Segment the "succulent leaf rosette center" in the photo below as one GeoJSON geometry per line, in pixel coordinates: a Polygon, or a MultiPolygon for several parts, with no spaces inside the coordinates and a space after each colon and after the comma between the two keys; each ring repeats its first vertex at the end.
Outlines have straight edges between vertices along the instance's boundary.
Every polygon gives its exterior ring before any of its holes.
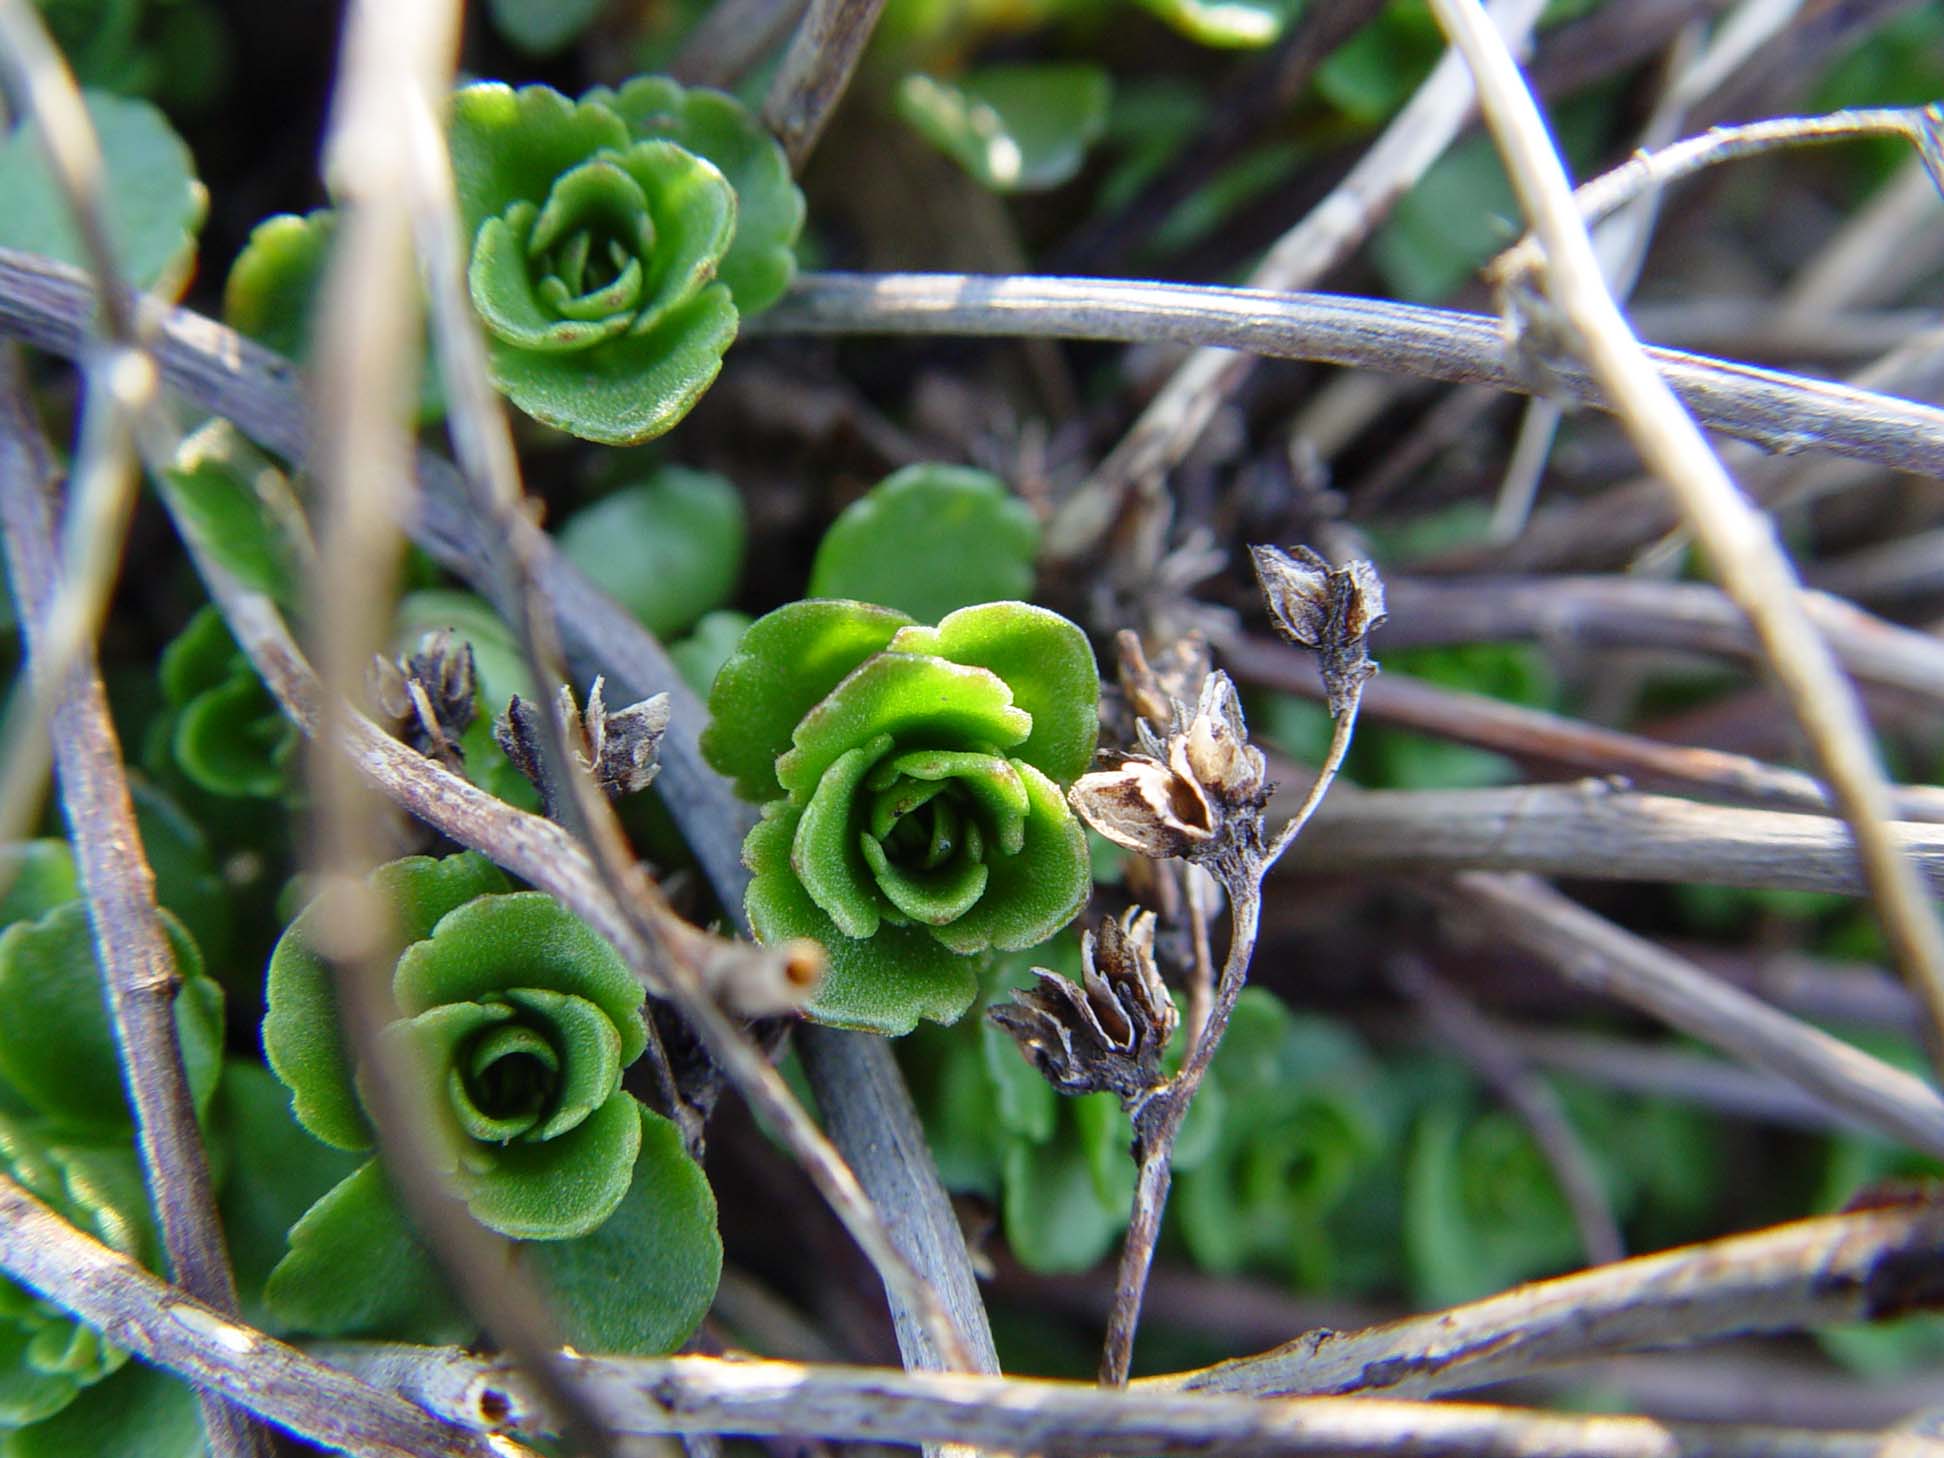
{"type": "MultiPolygon", "coordinates": [[[[421,1082],[424,1104],[435,1112],[444,1167],[481,1223],[511,1237],[567,1240],[598,1228],[626,1195],[642,1136],[641,1112],[621,1087],[622,1071],[644,1051],[643,990],[611,947],[552,899],[538,892],[503,892],[504,878],[473,855],[439,861],[413,858],[381,869],[381,887],[398,906],[410,941],[396,963],[391,988],[401,1016],[382,1031],[388,1047],[421,1082]]],[[[272,1068],[292,1090],[297,1118],[319,1138],[345,1149],[369,1149],[373,1139],[356,1078],[337,1033],[328,975],[312,949],[315,908],[293,924],[271,959],[264,1043],[272,1068]]]]}
{"type": "Polygon", "coordinates": [[[1090,647],[1075,625],[1043,609],[1011,601],[961,609],[928,628],[890,609],[845,600],[811,600],[782,608],[754,624],[715,682],[703,752],[765,811],[743,848],[753,879],[745,902],[752,926],[765,942],[805,936],[825,945],[830,970],[808,1013],[826,1022],[897,1034],[925,1017],[947,1022],[965,1011],[976,991],[978,954],[1035,946],[1077,916],[1091,888],[1085,837],[1061,789],[1088,766],[1097,733],[1099,679],[1090,647]]]}

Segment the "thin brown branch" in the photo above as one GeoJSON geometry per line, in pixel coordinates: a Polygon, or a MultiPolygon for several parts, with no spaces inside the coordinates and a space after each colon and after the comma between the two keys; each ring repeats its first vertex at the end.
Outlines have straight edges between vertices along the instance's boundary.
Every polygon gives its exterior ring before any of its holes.
{"type": "Polygon", "coordinates": [[[0,1270],[109,1336],[117,1345],[316,1444],[369,1458],[533,1458],[527,1449],[434,1416],[395,1393],[385,1392],[250,1328],[142,1269],[139,1265],[82,1234],[5,1176],[0,1175],[0,1270]]]}
{"type": "Polygon", "coordinates": [[[1921,1307],[1944,1304],[1944,1293],[1912,1283],[1912,1271],[1933,1270],[1944,1257],[1944,1207],[1935,1202],[1806,1220],[1664,1252],[1514,1289],[1473,1303],[1348,1333],[1316,1330],[1265,1353],[1138,1384],[1136,1390],[1189,1390],[1267,1396],[1380,1392],[1395,1396],[1433,1397],[1623,1351],[1898,1317],[1921,1307]]]}
{"type": "MultiPolygon", "coordinates": [[[[1828,813],[1830,803],[1826,790],[1813,776],[1741,755],[1700,747],[1677,745],[1430,683],[1401,673],[1387,672],[1365,686],[1362,712],[1378,722],[1405,727],[1504,754],[1525,763],[1582,774],[1616,776],[1640,787],[1679,791],[1760,808],[1828,813]]],[[[1241,679],[1320,702],[1324,696],[1309,655],[1262,638],[1249,637],[1224,645],[1223,662],[1241,679]]],[[[1917,785],[1892,788],[1893,809],[1904,820],[1944,822],[1944,787],[1917,785]]]]}
{"type": "MultiPolygon", "coordinates": [[[[1842,823],[1828,816],[1724,807],[1618,788],[1609,780],[1589,779],[1574,783],[1474,790],[1370,791],[1332,796],[1285,860],[1312,873],[1433,871],[1465,869],[1512,870],[1596,880],[1629,880],[1813,891],[1859,896],[1866,890],[1842,823]]],[[[1933,894],[1944,895],[1944,824],[1892,822],[1889,828],[1901,853],[1911,856],[1933,894]]]]}
{"type": "MultiPolygon", "coordinates": [[[[1390,616],[1384,632],[1387,647],[1411,647],[1473,642],[1534,641],[1562,649],[1653,648],[1758,662],[1761,652],[1759,639],[1735,604],[1719,590],[1702,584],[1658,582],[1615,576],[1558,577],[1386,578],[1390,616]]],[[[1889,623],[1842,600],[1813,592],[1801,595],[1805,610],[1850,673],[1862,681],[1893,688],[1944,705],[1944,643],[1933,636],[1889,623]]]]}
{"type": "MultiPolygon", "coordinates": [[[[780,304],[748,325],[751,334],[1031,336],[1124,342],[1161,340],[1529,393],[1535,388],[1506,359],[1499,323],[1484,316],[1373,299],[1121,280],[938,274],[805,274],[780,304]]],[[[1680,399],[1706,426],[1786,453],[1815,448],[1927,474],[1944,473],[1944,411],[1864,390],[1676,351],[1650,348],[1647,353],[1680,399]]],[[[1611,412],[1611,400],[1589,371],[1560,360],[1556,385],[1572,401],[1611,412]]],[[[42,327],[10,296],[18,287],[11,260],[0,252],[0,328],[42,327]]]]}
{"type": "Polygon", "coordinates": [[[1687,961],[1611,923],[1530,876],[1470,872],[1446,881],[1413,882],[1413,889],[1436,902],[1458,921],[1468,936],[1484,936],[1539,957],[1576,988],[1635,1007],[1749,1065],[1781,1076],[1888,1136],[1933,1155],[1944,1154],[1944,1096],[1920,1078],[1896,1068],[1713,977],[1687,961]]]}
{"type": "Polygon", "coordinates": [[[886,0],[810,0],[772,83],[762,111],[762,121],[781,142],[795,172],[801,170],[844,93],[886,0]]]}
{"type": "MultiPolygon", "coordinates": [[[[1934,1028],[1944,1035],[1944,923],[1888,831],[1888,791],[1861,704],[1803,605],[1798,582],[1769,522],[1745,499],[1631,331],[1611,296],[1546,125],[1517,65],[1476,0],[1432,0],[1433,12],[1477,79],[1481,107],[1525,211],[1544,248],[1545,284],[1566,351],[1583,356],[1614,399],[1621,421],[1646,464],[1667,482],[1730,596],[1746,614],[1850,828],[1894,962],[1927,1006],[1934,1028]]],[[[1934,1053],[1944,1063],[1944,1036],[1934,1053]]]]}
{"type": "MultiPolygon", "coordinates": [[[[619,1431],[640,1435],[722,1431],[753,1435],[813,1435],[868,1442],[956,1442],[1019,1453],[1126,1455],[1217,1452],[1251,1458],[1284,1455],[1412,1454],[1432,1458],[1836,1458],[1935,1458],[1944,1443],[1915,1437],[1662,1422],[1632,1417],[1567,1417],[1503,1407],[1405,1402],[1383,1398],[1292,1397],[1267,1400],[1198,1393],[1105,1390],[1070,1382],[690,1357],[634,1359],[576,1358],[575,1362],[619,1431]]],[[[548,1422],[528,1395],[501,1381],[490,1364],[453,1349],[335,1348],[332,1354],[456,1421],[480,1422],[490,1414],[523,1430],[548,1422]]]]}

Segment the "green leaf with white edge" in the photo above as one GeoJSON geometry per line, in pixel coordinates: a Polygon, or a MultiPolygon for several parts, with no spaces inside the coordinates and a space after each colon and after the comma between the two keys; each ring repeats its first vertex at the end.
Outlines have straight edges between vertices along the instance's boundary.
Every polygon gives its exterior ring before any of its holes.
{"type": "Polygon", "coordinates": [[[791,748],[793,733],[803,717],[857,667],[882,650],[911,619],[901,612],[862,602],[811,600],[788,604],[760,618],[749,628],[736,652],[723,664],[709,693],[709,722],[701,734],[701,752],[712,767],[735,780],[737,794],[749,802],[764,803],[785,793],[776,775],[776,760],[791,748]]]}
{"type": "Polygon", "coordinates": [[[41,839],[0,847],[0,878],[4,878],[5,890],[0,892],[0,931],[20,920],[32,920],[62,904],[78,899],[82,893],[70,846],[63,840],[41,839]]]}
{"type": "Polygon", "coordinates": [[[567,557],[659,638],[670,639],[733,596],[741,578],[748,531],[740,495],[729,481],[713,473],[670,465],[571,514],[558,530],[557,544],[567,557]]]}
{"type": "Polygon", "coordinates": [[[556,353],[520,349],[489,338],[489,357],[495,383],[515,405],[534,419],[578,437],[606,445],[634,445],[663,434],[680,421],[720,371],[722,355],[736,336],[737,316],[727,288],[712,284],[672,311],[649,333],[611,339],[586,350],[556,353]]]}
{"type": "Polygon", "coordinates": [[[678,1129],[624,1094],[641,1125],[640,1149],[626,1196],[603,1226],[579,1239],[521,1243],[515,1257],[535,1273],[553,1297],[564,1341],[583,1352],[652,1356],[675,1350],[694,1332],[712,1303],[720,1274],[722,1254],[714,1195],[702,1171],[684,1150],[678,1129]]]}
{"type": "Polygon", "coordinates": [[[1091,768],[1098,735],[1099,673],[1090,643],[1078,627],[1060,615],[1024,602],[995,602],[962,609],[945,617],[935,628],[914,627],[902,630],[890,643],[891,652],[942,657],[956,663],[991,671],[1009,686],[1014,705],[1032,717],[1031,731],[1024,741],[1004,750],[1007,755],[1035,767],[1063,787],[1091,768]]]}
{"type": "Polygon", "coordinates": [[[718,672],[734,653],[753,621],[748,615],[734,610],[723,609],[708,613],[696,622],[688,636],[668,646],[668,653],[685,682],[694,693],[706,700],[718,672]]]}
{"type": "Polygon", "coordinates": [[[232,1152],[231,1168],[221,1190],[220,1213],[245,1319],[279,1333],[282,1329],[263,1299],[264,1287],[271,1272],[288,1251],[288,1232],[309,1208],[362,1164],[359,1156],[320,1143],[295,1120],[289,1090],[260,1064],[235,1058],[227,1061],[212,1110],[212,1134],[232,1152]]]}
{"type": "Polygon", "coordinates": [[[496,31],[519,51],[534,57],[550,56],[570,45],[586,30],[600,10],[602,0],[488,0],[487,10],[496,31]]]}
{"type": "MultiPolygon", "coordinates": [[[[33,921],[17,923],[0,936],[0,1076],[24,1103],[61,1130],[96,1137],[126,1135],[132,1128],[115,1036],[107,1010],[86,904],[75,900],[33,921]]],[[[175,1024],[193,1100],[199,1110],[206,1106],[221,1070],[223,995],[220,987],[203,973],[200,955],[179,923],[165,911],[161,918],[183,983],[174,1003],[175,1024]]]]}
{"type": "Polygon", "coordinates": [[[846,937],[808,895],[790,863],[791,848],[801,810],[780,801],[772,803],[745,842],[743,856],[753,874],[744,905],[757,937],[767,945],[802,936],[822,943],[829,957],[825,978],[804,1011],[819,1022],[891,1035],[907,1033],[922,1019],[948,1023],[959,1018],[978,996],[978,960],[949,952],[926,927],[884,925],[869,940],[846,937]]]}
{"type": "Polygon", "coordinates": [[[603,150],[620,150],[629,140],[628,128],[609,108],[596,104],[577,104],[547,86],[527,86],[516,91],[500,82],[487,82],[462,87],[453,97],[449,137],[458,200],[465,230],[469,238],[489,219],[501,216],[513,203],[543,201],[559,175],[603,150]]]}
{"type": "MultiPolygon", "coordinates": [[[[207,209],[207,192],[197,179],[194,158],[158,109],[143,101],[88,90],[82,95],[101,148],[106,172],[100,192],[106,204],[108,237],[125,279],[139,289],[152,289],[168,280],[185,285],[207,209]]],[[[0,194],[8,203],[0,213],[0,247],[44,255],[82,269],[91,265],[61,192],[49,170],[37,124],[28,121],[0,141],[0,194]]]]}
{"type": "Polygon", "coordinates": [[[139,1361],[129,1361],[110,1377],[83,1390],[56,1415],[0,1436],[0,1458],[204,1458],[208,1451],[199,1404],[193,1390],[175,1376],[139,1361]]]}
{"type": "Polygon", "coordinates": [[[735,191],[737,209],[735,236],[718,267],[717,278],[731,290],[738,313],[749,315],[770,307],[786,290],[796,271],[794,248],[804,222],[805,204],[781,147],[743,103],[722,92],[703,88],[685,88],[667,77],[637,77],[616,90],[596,89],[583,99],[607,105],[625,121],[634,137],[665,137],[715,164],[735,191]]]}
{"type": "Polygon", "coordinates": [[[1206,46],[1228,49],[1258,49],[1273,44],[1303,7],[1303,0],[1140,0],[1141,4],[1191,39],[1206,46]]]}
{"type": "MultiPolygon", "coordinates": [[[[320,910],[313,904],[288,927],[272,952],[266,976],[267,1011],[263,1025],[264,1050],[271,1069],[293,1093],[296,1118],[316,1137],[342,1150],[369,1149],[373,1136],[353,1086],[350,1058],[340,1035],[338,1008],[330,970],[311,946],[310,929],[320,910]]],[[[379,867],[369,878],[392,912],[395,933],[406,945],[424,939],[447,913],[479,896],[506,890],[506,878],[482,856],[466,853],[439,859],[411,857],[379,867]]]]}
{"type": "Polygon", "coordinates": [[[270,459],[248,442],[229,422],[216,418],[185,438],[172,466],[161,474],[160,486],[179,529],[243,583],[288,608],[294,608],[303,571],[299,548],[269,513],[267,492],[290,490],[270,459]]]}
{"type": "Polygon", "coordinates": [[[270,1274],[264,1300],[282,1329],[315,1335],[378,1337],[443,1345],[470,1339],[475,1329],[451,1296],[432,1259],[398,1207],[375,1158],[319,1198],[290,1231],[288,1252],[270,1274]]]}
{"type": "Polygon", "coordinates": [[[951,83],[919,72],[904,77],[895,95],[898,113],[924,137],[955,160],[986,188],[1001,192],[1045,190],[1067,181],[1079,171],[1088,150],[1105,129],[1112,93],[1112,83],[1104,68],[1083,64],[1038,63],[990,67],[968,73],[951,83]]]}
{"type": "Polygon", "coordinates": [[[821,541],[812,566],[809,588],[812,597],[846,598],[887,605],[928,624],[971,604],[1031,597],[1040,529],[1031,509],[992,474],[971,468],[935,464],[907,466],[883,480],[841,512],[821,541]]]}

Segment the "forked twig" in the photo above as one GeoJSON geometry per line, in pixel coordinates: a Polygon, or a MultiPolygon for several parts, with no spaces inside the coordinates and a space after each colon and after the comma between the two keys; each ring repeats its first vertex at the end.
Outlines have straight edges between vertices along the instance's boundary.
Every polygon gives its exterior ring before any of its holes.
{"type": "MultiPolygon", "coordinates": [[[[1610,293],[1543,119],[1511,55],[1475,0],[1432,0],[1435,15],[1474,72],[1485,114],[1524,208],[1544,246],[1546,287],[1574,353],[1583,353],[1612,397],[1637,451],[1679,496],[1689,522],[1731,595],[1747,614],[1848,822],[1896,964],[1927,1006],[1934,1026],[1944,1035],[1944,925],[1888,831],[1888,792],[1856,694],[1803,609],[1797,580],[1766,519],[1747,503],[1625,322],[1610,293]]],[[[1944,1038],[1939,1038],[1937,1057],[1944,1061],[1944,1038]]]]}

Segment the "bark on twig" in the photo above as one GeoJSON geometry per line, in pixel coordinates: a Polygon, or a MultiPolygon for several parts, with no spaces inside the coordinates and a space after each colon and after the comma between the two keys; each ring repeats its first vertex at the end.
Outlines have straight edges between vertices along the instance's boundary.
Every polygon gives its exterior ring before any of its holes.
{"type": "Polygon", "coordinates": [[[884,6],[885,0],[810,0],[781,63],[763,107],[762,120],[782,144],[794,171],[801,170],[841,99],[884,6]]]}

